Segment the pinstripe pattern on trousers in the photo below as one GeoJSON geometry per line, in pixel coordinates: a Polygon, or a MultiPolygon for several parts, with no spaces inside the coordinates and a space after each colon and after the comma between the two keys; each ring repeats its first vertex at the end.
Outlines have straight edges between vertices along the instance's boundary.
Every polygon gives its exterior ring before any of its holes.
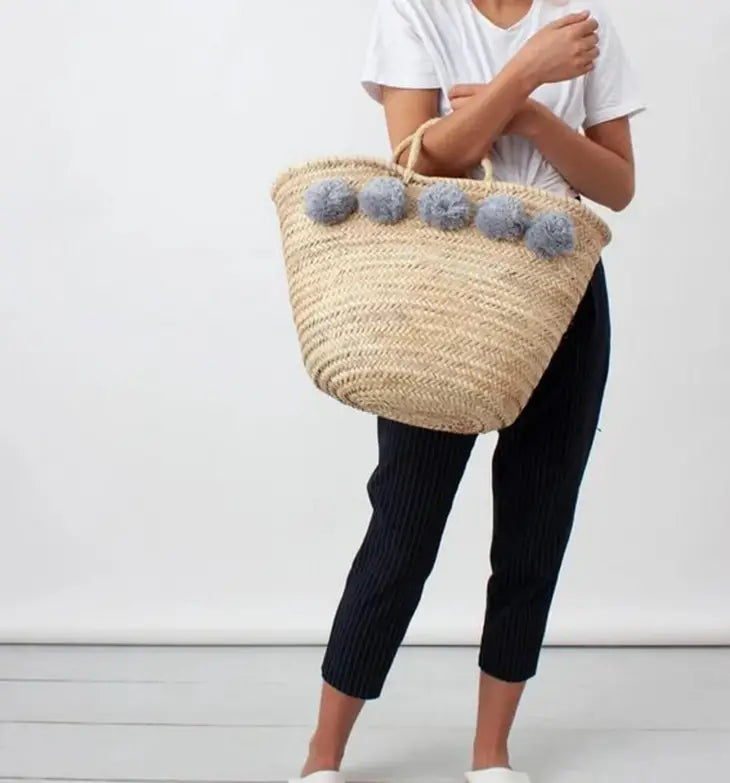
{"type": "MultiPolygon", "coordinates": [[[[538,387],[515,424],[500,432],[493,459],[493,532],[490,556],[492,572],[487,589],[487,604],[479,660],[481,670],[503,681],[521,682],[535,675],[549,612],[572,527],[580,487],[596,431],[608,370],[610,347],[610,317],[603,264],[599,265],[575,316],[538,387]]],[[[378,698],[435,563],[444,528],[476,438],[422,429],[380,418],[378,424],[379,462],[367,485],[373,511],[365,538],[354,560],[335,618],[322,669],[324,680],[342,693],[365,699],[378,698]]]]}

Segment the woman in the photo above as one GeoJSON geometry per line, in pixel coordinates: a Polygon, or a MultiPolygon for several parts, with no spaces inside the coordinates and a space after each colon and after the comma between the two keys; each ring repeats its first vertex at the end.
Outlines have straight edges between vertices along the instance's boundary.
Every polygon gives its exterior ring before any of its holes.
{"type": "MultiPolygon", "coordinates": [[[[383,104],[393,147],[432,116],[448,115],[427,131],[418,171],[432,176],[479,176],[478,163],[489,154],[496,178],[540,187],[566,196],[583,196],[618,211],[628,206],[634,195],[634,169],[629,118],[643,108],[618,38],[603,10],[592,0],[380,0],[363,81],[368,92],[383,104]]],[[[608,302],[603,268],[600,263],[577,313],[549,367],[518,421],[501,433],[493,460],[494,525],[486,613],[480,653],[479,707],[469,783],[518,783],[528,778],[510,769],[507,740],[526,681],[535,675],[548,614],[573,521],[577,497],[597,425],[608,368],[610,333],[608,302]]],[[[476,437],[430,431],[379,419],[379,463],[367,486],[374,511],[366,537],[355,559],[335,620],[323,666],[324,681],[319,718],[302,775],[315,783],[342,783],[340,766],[350,732],[366,699],[377,699],[435,561],[444,526],[476,437]]]]}

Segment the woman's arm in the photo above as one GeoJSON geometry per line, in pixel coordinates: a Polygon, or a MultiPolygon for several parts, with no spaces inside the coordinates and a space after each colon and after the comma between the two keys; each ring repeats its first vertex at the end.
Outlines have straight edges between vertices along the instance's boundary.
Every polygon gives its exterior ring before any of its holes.
{"type": "MultiPolygon", "coordinates": [[[[450,115],[428,130],[424,136],[421,155],[416,167],[420,173],[431,176],[463,177],[486,156],[493,142],[525,102],[531,91],[530,83],[520,68],[508,66],[462,111],[450,115]]],[[[423,122],[438,115],[440,90],[403,89],[383,87],[383,101],[391,144],[394,148],[401,140],[414,132],[423,122]]],[[[409,154],[406,149],[399,162],[404,164],[409,154]]]]}
{"type": "Polygon", "coordinates": [[[629,119],[624,117],[605,122],[586,129],[585,136],[570,127],[540,103],[530,100],[515,116],[510,124],[505,128],[505,132],[521,135],[530,140],[547,160],[553,165],[575,190],[590,199],[619,212],[627,207],[633,199],[635,184],[635,171],[629,119]]]}
{"type": "MultiPolygon", "coordinates": [[[[598,54],[596,32],[597,24],[587,12],[567,16],[545,27],[532,37],[491,83],[485,86],[459,111],[448,116],[428,130],[424,136],[422,155],[416,168],[420,173],[437,176],[463,176],[486,156],[495,139],[499,137],[531,93],[542,83],[561,81],[589,73],[598,54]]],[[[417,129],[425,120],[438,115],[438,90],[409,90],[383,87],[383,99],[391,142],[394,146],[417,129]]]]}

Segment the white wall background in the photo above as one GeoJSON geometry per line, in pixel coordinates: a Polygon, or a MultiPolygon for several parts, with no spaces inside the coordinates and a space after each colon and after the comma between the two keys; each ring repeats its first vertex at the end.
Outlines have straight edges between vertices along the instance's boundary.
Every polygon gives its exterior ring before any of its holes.
{"type": "MultiPolygon", "coordinates": [[[[374,419],[339,406],[312,389],[301,366],[287,299],[276,221],[267,191],[278,169],[310,157],[333,153],[386,154],[381,114],[357,86],[373,2],[201,0],[0,0],[0,422],[0,640],[220,642],[322,641],[369,512],[364,486],[376,458],[374,419]]],[[[615,354],[604,414],[550,628],[551,643],[730,643],[730,464],[730,247],[727,230],[730,118],[724,98],[730,59],[730,4],[607,0],[644,84],[651,111],[635,122],[640,194],[628,213],[611,218],[617,237],[606,256],[614,312],[615,354]]],[[[475,642],[482,618],[490,523],[489,462],[494,439],[483,438],[465,478],[436,570],[409,638],[419,642],[475,642]]]]}

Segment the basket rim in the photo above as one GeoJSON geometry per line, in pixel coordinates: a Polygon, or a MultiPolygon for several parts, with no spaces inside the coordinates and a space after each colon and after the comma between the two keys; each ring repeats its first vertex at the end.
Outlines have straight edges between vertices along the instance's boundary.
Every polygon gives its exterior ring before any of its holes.
{"type": "MultiPolygon", "coordinates": [[[[533,186],[497,180],[489,181],[467,178],[428,176],[412,171],[409,178],[409,184],[417,184],[423,186],[446,182],[462,186],[467,182],[471,188],[482,186],[486,196],[492,192],[514,195],[533,196],[549,199],[557,209],[570,212],[575,216],[581,216],[592,224],[602,234],[605,246],[612,240],[612,232],[608,224],[594,211],[574,197],[563,195],[533,186]]],[[[299,175],[322,169],[352,165],[360,167],[370,167],[404,180],[408,172],[405,167],[393,162],[370,156],[329,156],[310,160],[304,163],[290,166],[281,172],[276,178],[271,188],[271,199],[276,202],[279,191],[292,179],[299,175]]]]}

